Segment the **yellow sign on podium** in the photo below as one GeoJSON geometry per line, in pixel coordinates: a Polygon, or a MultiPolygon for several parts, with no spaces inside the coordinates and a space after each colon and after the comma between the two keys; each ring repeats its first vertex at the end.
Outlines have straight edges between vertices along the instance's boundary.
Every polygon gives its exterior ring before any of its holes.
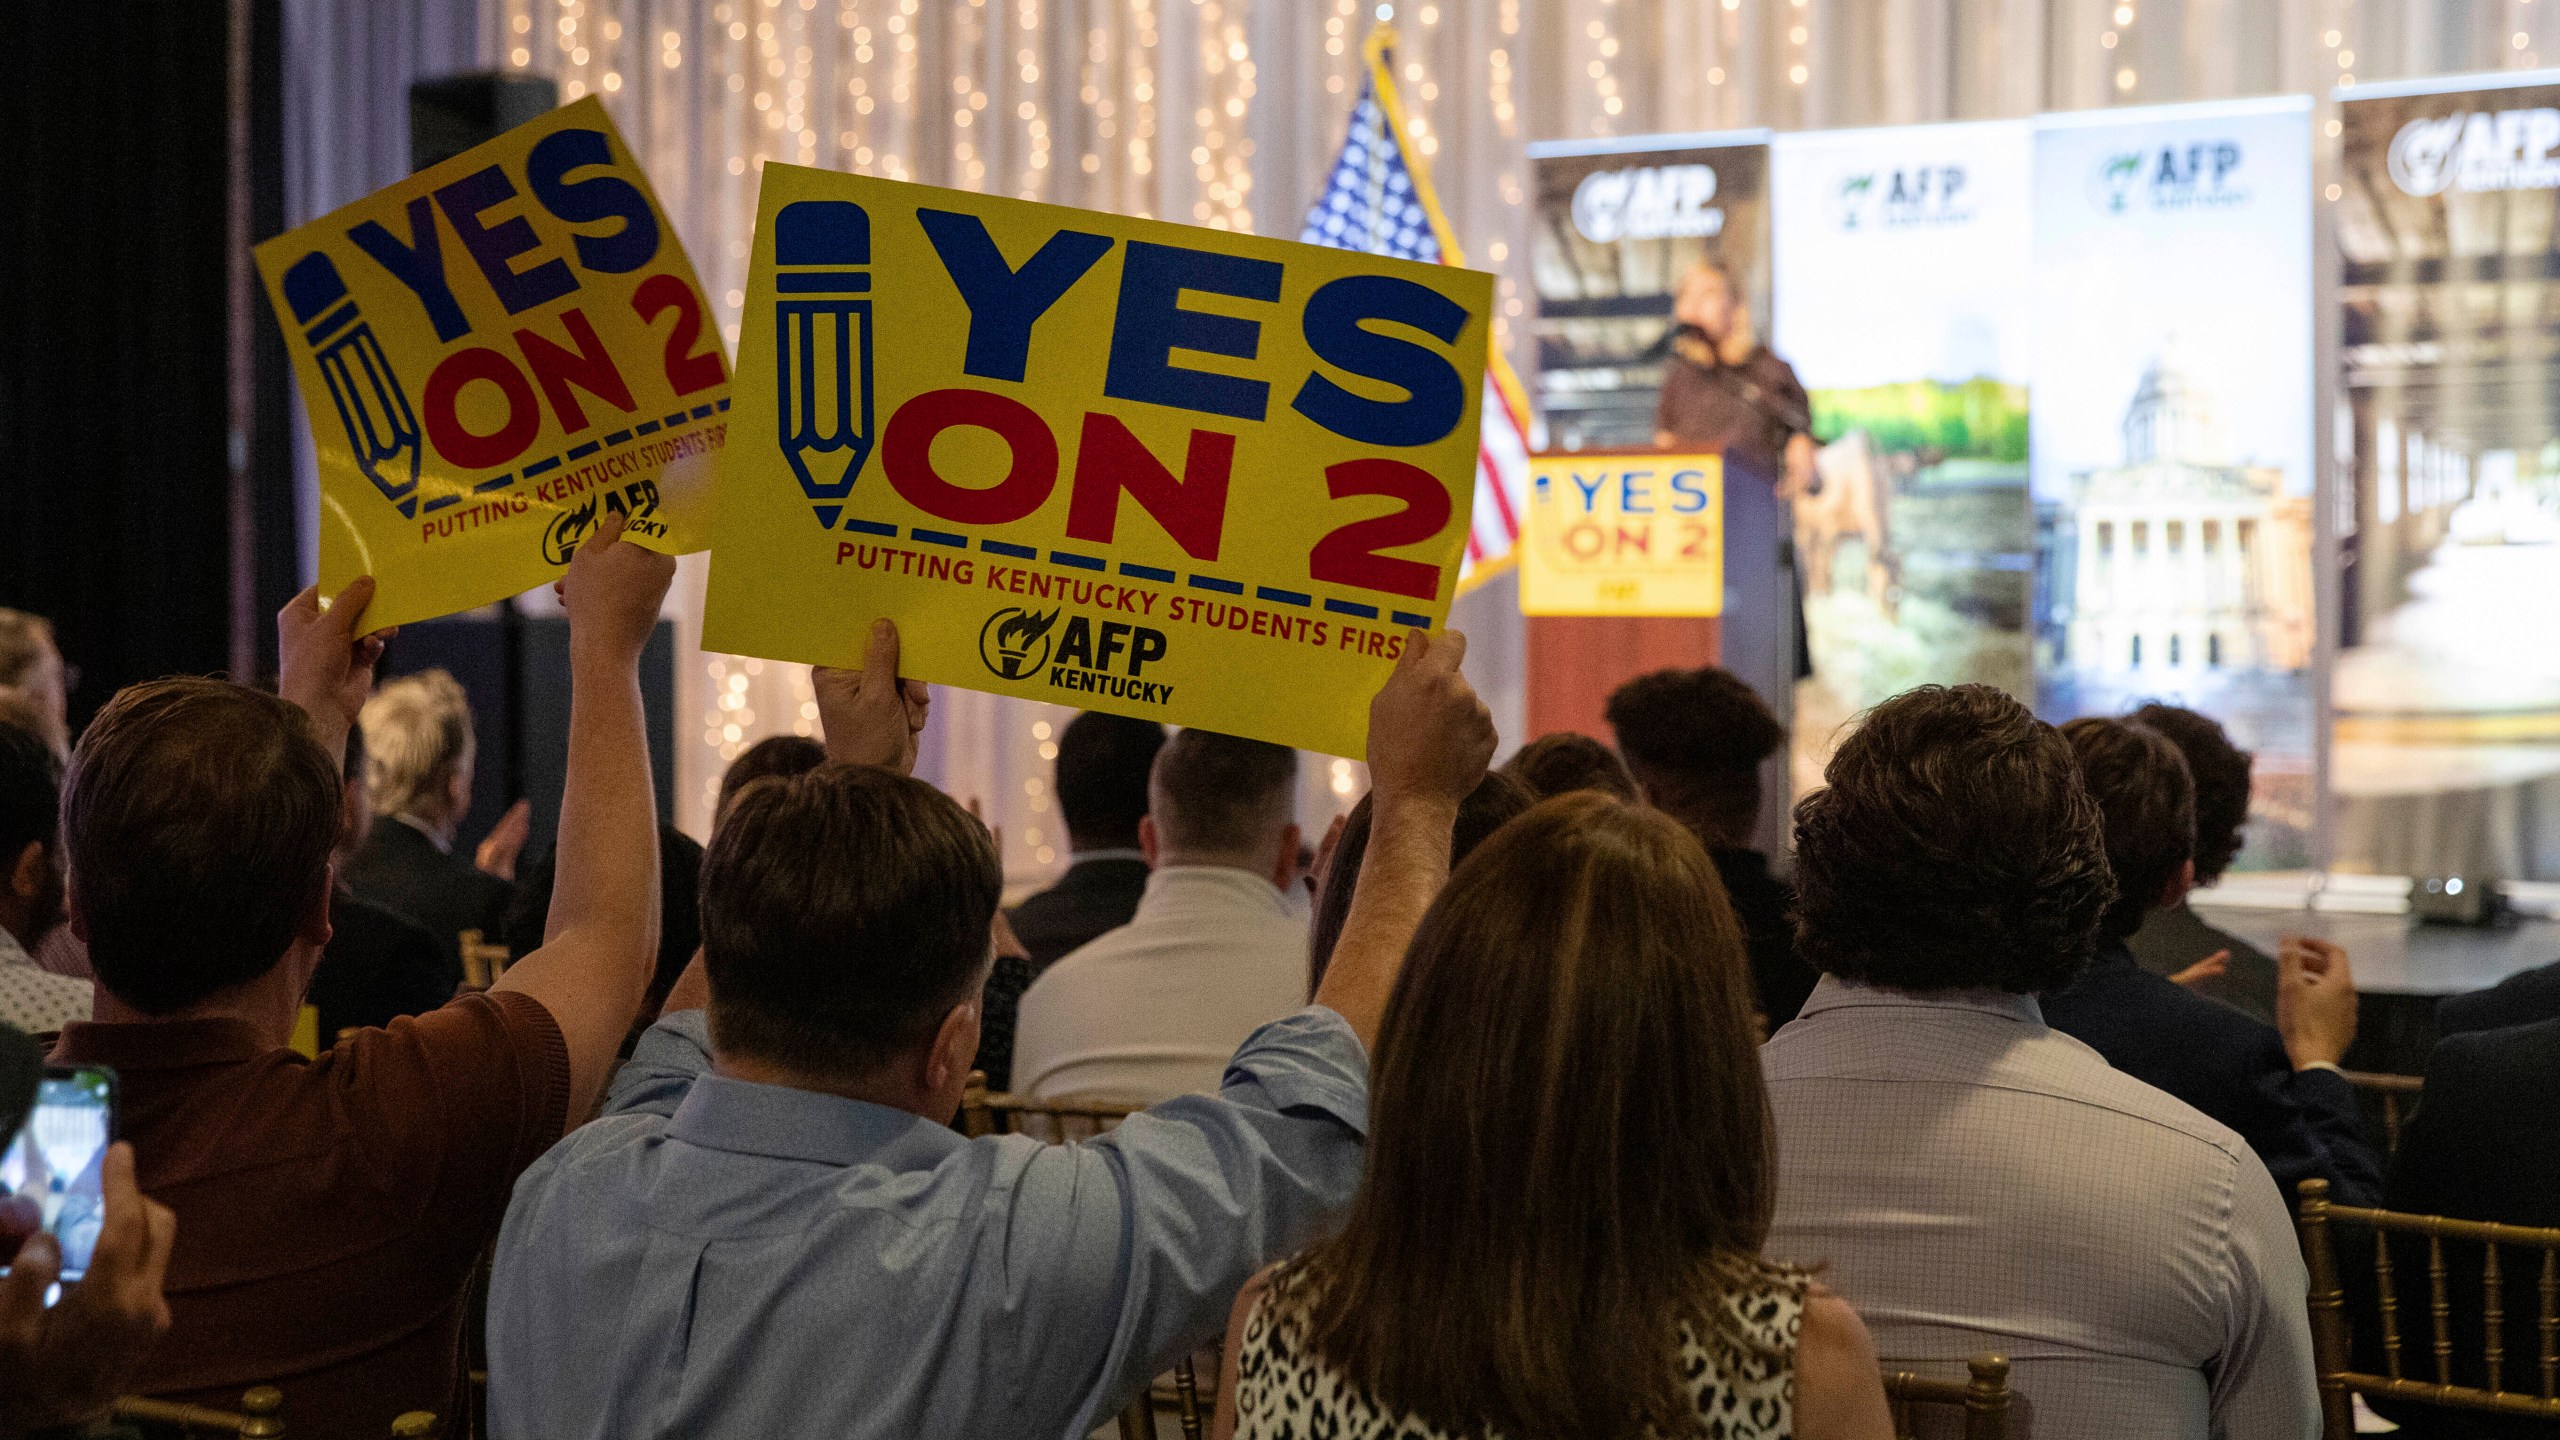
{"type": "Polygon", "coordinates": [[[1481,272],[770,162],[765,169],[740,342],[734,430],[721,460],[704,644],[765,657],[857,666],[873,619],[895,619],[909,678],[1209,728],[1338,755],[1362,754],[1368,705],[1411,629],[1444,625],[1473,502],[1492,282],[1481,272]]]}
{"type": "Polygon", "coordinates": [[[1697,454],[1577,452],[1540,455],[1531,460],[1531,495],[1521,554],[1521,609],[1528,615],[1715,616],[1723,611],[1723,475],[1720,455],[1697,454]]]}

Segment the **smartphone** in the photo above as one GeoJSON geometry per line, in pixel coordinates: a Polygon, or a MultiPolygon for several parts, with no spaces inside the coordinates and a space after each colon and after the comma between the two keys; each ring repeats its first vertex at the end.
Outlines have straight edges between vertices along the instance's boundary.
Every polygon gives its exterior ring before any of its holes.
{"type": "Polygon", "coordinates": [[[116,1075],[105,1066],[47,1068],[27,1120],[0,1156],[0,1207],[15,1212],[8,1217],[11,1230],[39,1228],[55,1237],[62,1259],[59,1282],[68,1286],[84,1276],[103,1225],[103,1163],[115,1129],[116,1075]]]}

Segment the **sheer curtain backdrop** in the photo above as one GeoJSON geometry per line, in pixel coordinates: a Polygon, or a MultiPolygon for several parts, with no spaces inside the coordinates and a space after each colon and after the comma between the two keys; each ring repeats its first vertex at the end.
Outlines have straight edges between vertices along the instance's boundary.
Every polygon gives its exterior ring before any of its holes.
{"type": "MultiPolygon", "coordinates": [[[[733,345],[760,165],[769,158],[1270,234],[1293,235],[1336,147],[1358,84],[1360,38],[1382,12],[1400,29],[1397,73],[1419,142],[1471,263],[1501,275],[1500,338],[1530,368],[1510,324],[1525,310],[1525,141],[1762,126],[1784,129],[1894,124],[2296,91],[2323,96],[2340,82],[2560,63],[2556,0],[481,0],[286,0],[288,224],[298,224],[406,172],[406,82],[465,68],[519,69],[556,76],[565,99],[600,93],[652,174],[733,345]]],[[[922,770],[1000,827],[1010,878],[1027,884],[1062,863],[1066,843],[1047,786],[1049,751],[1069,709],[943,690],[922,770]]],[[[809,728],[814,715],[804,668],[697,652],[702,560],[693,558],[670,605],[679,623],[677,823],[701,836],[722,765],[761,734],[809,728]]],[[[1455,623],[1476,641],[1469,665],[1514,744],[1520,711],[1519,625],[1506,579],[1462,601],[1455,623]]],[[[1311,836],[1360,792],[1356,766],[1311,756],[1301,817],[1311,836]]]]}

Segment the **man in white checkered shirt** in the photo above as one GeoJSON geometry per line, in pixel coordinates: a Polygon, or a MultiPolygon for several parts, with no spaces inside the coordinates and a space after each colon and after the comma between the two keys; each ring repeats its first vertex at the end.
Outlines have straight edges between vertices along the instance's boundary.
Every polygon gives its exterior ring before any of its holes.
{"type": "Polygon", "coordinates": [[[1846,741],[1796,816],[1799,953],[1826,973],[1802,1013],[1763,1049],[1781,1159],[1770,1258],[1828,1267],[1824,1278],[1864,1316],[1886,1366],[1961,1379],[1964,1359],[1991,1350],[2011,1358],[2017,1435],[2048,1440],[2119,1436],[2153,1440],[2309,1440],[2321,1431],[2305,1300],[2307,1279],[2287,1211],[2264,1165],[2235,1133],[2160,1091],[2115,1071],[2090,1047],[2044,1025],[2035,995],[2063,984],[2088,961],[2099,916],[2114,895],[2099,820],[2066,742],[2012,699],[1985,685],[1915,690],[1878,707],[1846,741]]]}

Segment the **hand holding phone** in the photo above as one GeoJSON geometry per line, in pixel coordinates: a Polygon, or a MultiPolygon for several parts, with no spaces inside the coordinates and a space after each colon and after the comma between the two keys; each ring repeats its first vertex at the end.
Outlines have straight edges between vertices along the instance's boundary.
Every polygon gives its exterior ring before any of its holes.
{"type": "Polygon", "coordinates": [[[48,1068],[40,1082],[34,1106],[0,1158],[0,1234],[13,1254],[32,1229],[54,1237],[61,1254],[60,1283],[67,1285],[81,1280],[104,1222],[103,1165],[114,1130],[115,1073],[103,1066],[48,1068]]]}
{"type": "Polygon", "coordinates": [[[62,1258],[53,1237],[40,1231],[19,1247],[6,1279],[0,1279],[0,1440],[10,1440],[29,1431],[82,1424],[102,1414],[116,1397],[127,1392],[148,1350],[171,1322],[163,1291],[176,1225],[174,1214],[139,1193],[130,1146],[119,1143],[108,1147],[100,1158],[101,1217],[85,1279],[49,1309],[47,1296],[57,1292],[62,1258]]]}

